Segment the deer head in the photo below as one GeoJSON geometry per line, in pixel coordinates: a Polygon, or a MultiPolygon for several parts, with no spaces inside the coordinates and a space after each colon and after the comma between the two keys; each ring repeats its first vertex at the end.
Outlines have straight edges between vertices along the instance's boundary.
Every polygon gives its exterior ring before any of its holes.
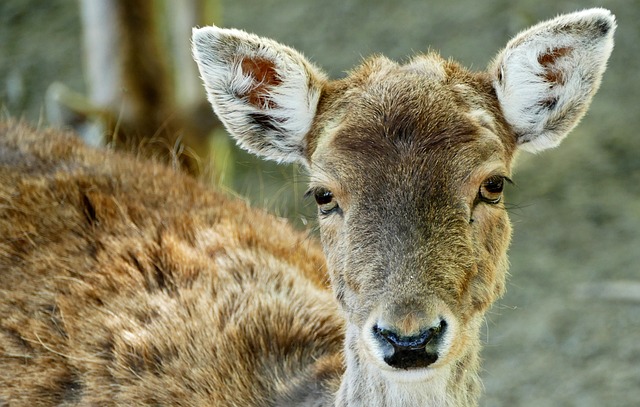
{"type": "Polygon", "coordinates": [[[242,148],[271,160],[302,163],[310,174],[310,194],[317,202],[321,238],[328,263],[333,290],[347,317],[346,342],[347,378],[351,370],[378,372],[391,381],[410,381],[447,371],[463,375],[461,366],[476,363],[479,326],[488,307],[504,292],[511,229],[503,200],[503,188],[510,180],[513,159],[518,150],[539,151],[557,146],[583,116],[598,87],[613,45],[614,18],[606,9],[592,9],[562,16],[535,26],[514,37],[484,72],[472,72],[433,53],[418,56],[403,65],[378,56],[367,60],[341,80],[332,81],[297,52],[276,42],[237,30],[208,27],[193,30],[193,52],[213,108],[242,148]]]}

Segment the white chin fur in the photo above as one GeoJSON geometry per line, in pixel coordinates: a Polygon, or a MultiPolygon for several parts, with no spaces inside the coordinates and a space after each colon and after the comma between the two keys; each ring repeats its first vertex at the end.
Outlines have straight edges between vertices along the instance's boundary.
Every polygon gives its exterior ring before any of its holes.
{"type": "Polygon", "coordinates": [[[382,376],[386,378],[388,381],[400,383],[410,383],[430,381],[435,380],[440,377],[446,376],[447,370],[446,368],[436,368],[430,367],[406,370],[392,368],[387,365],[386,368],[381,368],[382,376]]]}

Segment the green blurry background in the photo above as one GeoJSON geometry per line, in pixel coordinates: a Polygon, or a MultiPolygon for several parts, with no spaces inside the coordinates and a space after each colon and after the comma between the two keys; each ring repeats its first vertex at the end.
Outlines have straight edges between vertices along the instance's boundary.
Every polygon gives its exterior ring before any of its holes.
{"type": "MultiPolygon", "coordinates": [[[[618,17],[616,45],[600,90],[587,117],[560,148],[537,155],[521,154],[515,176],[516,185],[506,192],[515,231],[510,257],[512,265],[507,295],[490,310],[483,336],[485,341],[483,375],[486,390],[481,406],[640,406],[640,137],[637,133],[640,128],[640,4],[639,0],[583,1],[547,0],[476,0],[454,1],[396,0],[219,0],[217,25],[240,28],[273,38],[297,49],[337,78],[367,55],[378,52],[398,60],[431,48],[476,69],[483,69],[494,55],[518,31],[557,14],[594,6],[610,8],[618,17]]],[[[1,0],[0,5],[0,102],[4,116],[23,117],[35,123],[45,123],[44,95],[51,82],[60,81],[80,92],[85,89],[78,3],[70,0],[1,0]]],[[[260,162],[235,149],[224,134],[213,135],[217,173],[212,181],[302,226],[314,227],[312,206],[301,202],[306,180],[299,169],[260,162]]]]}

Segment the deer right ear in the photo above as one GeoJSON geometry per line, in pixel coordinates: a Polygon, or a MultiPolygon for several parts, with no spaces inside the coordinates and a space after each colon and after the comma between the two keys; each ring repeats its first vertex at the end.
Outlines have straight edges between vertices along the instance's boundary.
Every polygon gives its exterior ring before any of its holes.
{"type": "Polygon", "coordinates": [[[326,81],[324,74],[310,63],[298,52],[274,41],[233,29],[225,29],[212,26],[193,30],[192,42],[194,58],[197,64],[213,109],[241,147],[257,155],[280,162],[306,161],[306,136],[312,125],[321,91],[326,81]]]}
{"type": "Polygon", "coordinates": [[[493,76],[493,84],[505,118],[516,134],[518,143],[524,150],[537,151],[557,146],[568,133],[575,127],[586,111],[598,87],[608,59],[613,47],[613,36],[616,26],[614,17],[608,10],[597,8],[561,16],[528,29],[512,39],[494,61],[490,71],[493,76]]]}

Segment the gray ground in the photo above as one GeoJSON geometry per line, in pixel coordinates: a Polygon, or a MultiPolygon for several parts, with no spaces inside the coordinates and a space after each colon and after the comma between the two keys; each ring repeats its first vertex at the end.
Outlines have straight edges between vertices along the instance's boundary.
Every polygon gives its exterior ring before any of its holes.
{"type": "MultiPolygon", "coordinates": [[[[601,4],[616,13],[619,25],[610,66],[589,115],[559,149],[534,156],[522,154],[515,178],[517,185],[508,191],[515,234],[511,252],[512,272],[507,294],[488,315],[485,333],[483,406],[640,406],[640,137],[636,134],[640,124],[638,101],[640,82],[637,71],[640,62],[640,5],[637,0],[583,1],[529,0],[520,1],[500,0],[481,1],[367,0],[224,0],[222,5],[224,24],[269,36],[300,49],[336,78],[366,55],[378,51],[398,60],[429,47],[479,69],[519,30],[555,14],[601,4]]],[[[3,0],[0,4],[0,103],[7,114],[37,121],[41,116],[45,88],[58,79],[79,90],[83,88],[77,3],[66,0],[35,1],[3,0]]],[[[283,190],[275,180],[283,174],[290,180],[295,171],[269,168],[264,177],[248,181],[241,174],[256,174],[247,156],[236,153],[242,163],[236,186],[243,194],[247,190],[259,204],[266,202],[299,220],[298,206],[289,209],[271,196],[283,190]]],[[[298,198],[302,187],[294,183],[298,198]]],[[[284,194],[282,199],[289,202],[291,194],[284,194]]]]}

